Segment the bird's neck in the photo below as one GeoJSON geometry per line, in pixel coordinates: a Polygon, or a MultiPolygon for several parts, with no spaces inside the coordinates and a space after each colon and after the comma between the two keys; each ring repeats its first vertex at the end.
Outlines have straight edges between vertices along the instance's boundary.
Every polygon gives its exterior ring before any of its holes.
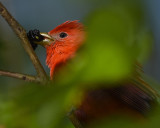
{"type": "Polygon", "coordinates": [[[50,76],[52,80],[54,72],[54,71],[57,65],[64,63],[69,59],[72,58],[77,50],[78,46],[71,46],[65,45],[56,44],[52,45],[51,45],[47,47],[46,48],[46,63],[50,69],[50,76]]]}

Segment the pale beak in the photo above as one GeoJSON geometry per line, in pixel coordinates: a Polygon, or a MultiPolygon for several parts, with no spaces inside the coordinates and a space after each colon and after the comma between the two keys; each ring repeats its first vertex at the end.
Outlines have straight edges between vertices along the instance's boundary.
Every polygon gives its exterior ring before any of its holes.
{"type": "Polygon", "coordinates": [[[44,39],[42,41],[36,42],[34,43],[41,45],[45,47],[46,45],[50,45],[52,42],[53,44],[54,38],[52,37],[47,33],[42,33],[41,31],[40,35],[43,36],[44,39]]]}

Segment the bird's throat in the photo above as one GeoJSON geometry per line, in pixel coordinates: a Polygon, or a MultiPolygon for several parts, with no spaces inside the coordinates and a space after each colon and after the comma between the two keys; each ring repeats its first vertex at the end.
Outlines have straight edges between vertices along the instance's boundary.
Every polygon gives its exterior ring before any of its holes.
{"type": "Polygon", "coordinates": [[[71,46],[73,47],[58,45],[54,44],[56,45],[51,45],[47,47],[46,48],[46,64],[50,69],[50,78],[53,79],[54,72],[56,67],[57,66],[66,62],[66,60],[67,60],[73,57],[76,51],[77,51],[77,47],[75,46],[76,47],[71,46]]]}

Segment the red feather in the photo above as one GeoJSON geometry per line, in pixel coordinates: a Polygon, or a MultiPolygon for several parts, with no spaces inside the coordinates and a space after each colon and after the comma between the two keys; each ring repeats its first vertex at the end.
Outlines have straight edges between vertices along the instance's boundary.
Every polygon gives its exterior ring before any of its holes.
{"type": "Polygon", "coordinates": [[[46,58],[46,63],[50,69],[50,76],[52,80],[54,72],[56,66],[60,64],[65,62],[67,60],[73,57],[75,53],[80,46],[84,41],[85,37],[85,34],[83,25],[76,20],[77,21],[67,21],[64,23],[58,26],[49,32],[48,34],[54,38],[55,39],[53,43],[50,45],[46,46],[47,57],[46,58]],[[67,37],[63,38],[60,38],[59,34],[61,33],[63,32],[67,33],[67,37]]]}

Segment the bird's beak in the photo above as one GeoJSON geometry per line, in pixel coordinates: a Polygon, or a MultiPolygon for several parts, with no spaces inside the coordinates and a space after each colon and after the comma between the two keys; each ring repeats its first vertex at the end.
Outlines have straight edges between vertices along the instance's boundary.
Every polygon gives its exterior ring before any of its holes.
{"type": "Polygon", "coordinates": [[[41,31],[40,35],[43,36],[44,39],[42,41],[38,42],[35,42],[38,44],[43,46],[44,48],[46,45],[50,45],[52,42],[53,44],[54,38],[52,37],[47,33],[42,33],[41,31]]]}

